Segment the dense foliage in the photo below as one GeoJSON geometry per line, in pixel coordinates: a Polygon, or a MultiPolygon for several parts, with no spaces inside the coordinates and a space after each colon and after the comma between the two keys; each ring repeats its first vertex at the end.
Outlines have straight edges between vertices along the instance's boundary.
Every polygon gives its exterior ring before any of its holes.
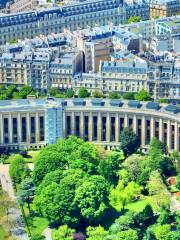
{"type": "Polygon", "coordinates": [[[33,94],[33,95],[35,94],[35,90],[32,87],[24,85],[24,86],[19,89],[15,88],[17,87],[12,85],[8,87],[6,87],[3,85],[1,85],[0,88],[0,100],[17,99],[24,99],[29,95],[33,94]]]}
{"type": "MultiPolygon", "coordinates": [[[[52,235],[53,240],[61,239],[78,240],[84,239],[91,240],[158,240],[175,240],[180,233],[180,228],[177,224],[179,220],[176,212],[170,212],[170,195],[168,191],[166,179],[173,174],[178,173],[179,169],[179,153],[174,152],[168,156],[166,147],[157,139],[152,139],[147,155],[139,154],[133,154],[139,147],[139,140],[131,129],[124,129],[121,134],[121,146],[122,150],[105,151],[100,147],[84,141],[73,136],[60,140],[55,144],[50,145],[42,149],[36,160],[33,172],[27,176],[27,170],[22,157],[18,155],[13,159],[10,171],[13,181],[19,185],[18,194],[23,204],[28,204],[30,209],[37,216],[45,218],[49,221],[50,226],[56,227],[52,235]]],[[[176,178],[176,187],[179,188],[179,174],[176,178]]]]}

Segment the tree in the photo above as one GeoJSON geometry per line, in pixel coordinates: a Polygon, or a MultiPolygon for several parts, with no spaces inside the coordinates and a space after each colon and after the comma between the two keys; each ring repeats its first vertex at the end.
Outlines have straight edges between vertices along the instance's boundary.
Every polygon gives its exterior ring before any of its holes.
{"type": "MultiPolygon", "coordinates": [[[[144,157],[145,156],[136,155],[138,154],[134,154],[130,156],[122,163],[122,165],[127,172],[126,180],[127,179],[129,179],[131,181],[138,181],[139,177],[141,173],[141,161],[143,161],[144,157]]],[[[123,177],[122,180],[124,179],[123,177]]]]}
{"type": "Polygon", "coordinates": [[[153,171],[150,175],[150,177],[147,186],[149,193],[150,196],[152,196],[152,200],[153,200],[158,210],[162,205],[170,206],[170,194],[169,194],[160,174],[158,171],[153,171]]]}
{"type": "Polygon", "coordinates": [[[166,224],[170,224],[170,223],[175,221],[175,217],[173,213],[171,213],[169,206],[163,205],[160,207],[160,214],[157,220],[157,222],[161,225],[166,224]]]}
{"type": "Polygon", "coordinates": [[[88,91],[85,87],[81,87],[78,92],[78,97],[81,98],[86,98],[90,96],[89,92],[88,91]]]}
{"type": "Polygon", "coordinates": [[[129,24],[135,22],[133,23],[140,22],[141,21],[141,17],[139,16],[131,16],[128,20],[128,22],[129,24]]]}
{"type": "Polygon", "coordinates": [[[35,188],[32,178],[28,177],[29,178],[25,178],[21,184],[18,191],[18,195],[20,199],[23,204],[26,203],[28,204],[28,208],[30,212],[30,204],[33,200],[35,191],[35,188]]]}
{"type": "Polygon", "coordinates": [[[99,160],[97,148],[92,144],[84,141],[76,137],[72,136],[67,139],[60,140],[55,144],[50,145],[43,149],[41,151],[35,163],[33,174],[33,178],[36,185],[40,184],[40,183],[47,173],[60,169],[64,170],[70,168],[82,168],[86,172],[90,174],[97,172],[97,167],[99,163],[99,160]]]}
{"type": "Polygon", "coordinates": [[[131,128],[124,128],[120,135],[121,145],[122,150],[124,151],[125,155],[129,155],[135,152],[140,146],[140,141],[138,137],[137,135],[136,137],[136,135],[131,128]]]}
{"type": "Polygon", "coordinates": [[[128,92],[126,93],[124,93],[123,98],[127,100],[134,100],[135,98],[134,97],[134,93],[128,92]]]}
{"type": "Polygon", "coordinates": [[[147,91],[143,89],[144,90],[142,90],[135,95],[135,99],[139,101],[150,101],[151,100],[151,96],[150,95],[147,91]]]}
{"type": "Polygon", "coordinates": [[[10,85],[12,86],[10,86],[6,89],[6,93],[9,100],[10,99],[13,97],[13,93],[16,92],[17,92],[16,86],[10,85]]]}
{"type": "Polygon", "coordinates": [[[110,92],[109,95],[109,99],[120,99],[120,96],[118,92],[110,92]]]}
{"type": "Polygon", "coordinates": [[[8,224],[9,222],[9,210],[15,207],[16,205],[16,203],[11,199],[10,198],[7,192],[3,191],[0,187],[0,211],[2,215],[6,216],[6,220],[8,224]]]}
{"type": "Polygon", "coordinates": [[[154,233],[157,240],[171,240],[172,238],[171,225],[169,224],[165,224],[163,225],[157,226],[155,229],[154,233]]]}
{"type": "Polygon", "coordinates": [[[180,190],[180,173],[179,173],[176,178],[176,188],[180,190]]]}
{"type": "Polygon", "coordinates": [[[93,227],[89,226],[86,230],[88,238],[85,239],[90,240],[105,240],[109,238],[107,238],[108,236],[108,231],[106,231],[103,227],[99,226],[97,227],[93,227]]]}
{"type": "Polygon", "coordinates": [[[138,236],[137,231],[136,231],[132,229],[128,229],[128,230],[120,232],[117,234],[117,239],[120,240],[138,240],[138,236]]]}
{"type": "Polygon", "coordinates": [[[148,157],[146,159],[146,164],[145,162],[146,166],[148,166],[151,170],[152,171],[157,170],[162,171],[161,167],[162,163],[164,160],[164,158],[162,148],[161,142],[157,139],[155,138],[154,137],[151,141],[148,153],[148,157]]]}
{"type": "Polygon", "coordinates": [[[50,224],[55,226],[59,225],[63,225],[65,224],[73,226],[77,226],[81,218],[78,210],[74,203],[75,193],[76,189],[80,186],[81,186],[83,181],[86,181],[82,178],[84,178],[84,173],[80,170],[69,170],[69,172],[65,173],[65,177],[61,179],[60,184],[53,182],[47,186],[42,189],[39,195],[35,195],[35,197],[33,203],[33,208],[37,213],[41,213],[43,217],[47,218],[50,224]]]}
{"type": "Polygon", "coordinates": [[[124,185],[122,181],[119,181],[118,185],[114,188],[111,191],[109,196],[110,204],[118,211],[122,210],[123,212],[125,207],[125,206],[132,201],[134,197],[138,196],[141,192],[142,188],[137,184],[134,182],[129,182],[127,186],[124,185]]]}
{"type": "Polygon", "coordinates": [[[17,155],[12,156],[11,159],[12,163],[11,163],[9,172],[13,182],[14,182],[15,186],[16,184],[20,184],[21,182],[26,176],[28,172],[28,169],[22,156],[17,154],[17,155]]]}
{"type": "Polygon", "coordinates": [[[131,228],[134,228],[132,229],[137,230],[138,227],[136,223],[137,213],[133,211],[129,211],[127,212],[123,215],[122,215],[118,218],[116,219],[114,223],[110,226],[109,231],[111,235],[116,235],[119,233],[117,232],[125,231],[131,228]]]}
{"type": "Polygon", "coordinates": [[[57,183],[58,184],[59,184],[61,180],[64,176],[63,175],[63,170],[59,169],[56,170],[48,173],[47,173],[43,179],[41,183],[37,188],[36,190],[36,194],[40,194],[42,190],[53,182],[57,183]]]}
{"type": "Polygon", "coordinates": [[[89,223],[96,223],[103,219],[104,218],[109,206],[108,203],[108,195],[109,193],[108,186],[105,180],[102,176],[97,176],[96,175],[89,177],[88,180],[84,181],[82,185],[77,188],[75,195],[74,204],[76,205],[79,210],[80,213],[84,220],[89,223]]]}
{"type": "Polygon", "coordinates": [[[35,90],[30,86],[24,85],[26,86],[21,87],[21,90],[20,88],[18,95],[19,93],[20,98],[24,99],[25,97],[26,99],[27,95],[32,94],[34,95],[35,94],[35,90]]]}
{"type": "Polygon", "coordinates": [[[121,166],[122,160],[124,157],[122,153],[121,152],[113,151],[112,152],[108,154],[106,158],[100,161],[98,168],[98,172],[103,176],[104,176],[105,179],[112,184],[116,184],[118,180],[118,172],[121,166]]]}
{"type": "Polygon", "coordinates": [[[72,89],[68,89],[65,93],[65,97],[68,98],[72,98],[74,95],[74,91],[72,89]]]}
{"type": "Polygon", "coordinates": [[[92,96],[95,98],[102,98],[103,96],[102,92],[100,91],[95,90],[94,92],[93,90],[92,96]]]}
{"type": "Polygon", "coordinates": [[[0,100],[7,100],[8,98],[6,93],[2,94],[0,94],[0,100]]]}
{"type": "Polygon", "coordinates": [[[53,87],[49,89],[48,88],[48,92],[50,95],[51,96],[55,97],[57,95],[61,93],[59,89],[60,88],[53,87]]]}
{"type": "Polygon", "coordinates": [[[174,150],[171,154],[170,156],[174,165],[174,166],[176,170],[176,172],[180,172],[180,152],[174,150]]]}
{"type": "Polygon", "coordinates": [[[65,155],[63,155],[63,151],[58,151],[58,145],[56,144],[52,144],[54,145],[49,145],[49,146],[43,149],[42,149],[35,162],[33,174],[33,179],[36,185],[40,184],[40,183],[43,179],[47,173],[54,171],[58,169],[66,169],[67,164],[68,162],[66,157],[66,153],[65,155]]]}
{"type": "Polygon", "coordinates": [[[62,225],[64,226],[61,226],[56,230],[53,231],[52,238],[54,240],[73,240],[74,238],[73,239],[73,235],[75,231],[75,230],[68,227],[67,225],[62,225]]]}

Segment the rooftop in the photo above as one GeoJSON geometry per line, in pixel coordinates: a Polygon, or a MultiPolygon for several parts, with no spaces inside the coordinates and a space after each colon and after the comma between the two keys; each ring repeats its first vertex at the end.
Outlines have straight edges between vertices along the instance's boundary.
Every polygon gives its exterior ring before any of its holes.
{"type": "MultiPolygon", "coordinates": [[[[99,111],[119,111],[124,113],[129,112],[139,111],[139,115],[145,113],[151,115],[161,114],[166,117],[172,117],[180,122],[180,107],[172,105],[164,104],[160,104],[158,108],[147,108],[147,102],[132,101],[117,99],[119,100],[113,99],[95,99],[91,98],[81,99],[76,98],[68,99],[64,99],[50,98],[49,100],[45,99],[41,99],[29,100],[25,99],[13,100],[0,100],[0,112],[19,111],[23,111],[30,110],[35,111],[39,109],[45,110],[48,107],[57,107],[62,106],[67,109],[71,111],[75,107],[81,111],[83,107],[87,111],[95,108],[99,111]]],[[[151,103],[154,107],[157,104],[153,102],[151,103]]]]}

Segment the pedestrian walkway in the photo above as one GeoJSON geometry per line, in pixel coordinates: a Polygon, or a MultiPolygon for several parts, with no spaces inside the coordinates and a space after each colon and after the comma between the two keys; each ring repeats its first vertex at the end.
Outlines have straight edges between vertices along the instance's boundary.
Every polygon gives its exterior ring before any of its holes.
{"type": "MultiPolygon", "coordinates": [[[[10,209],[9,216],[10,219],[14,220],[15,224],[14,228],[11,229],[11,234],[18,240],[29,240],[29,238],[26,232],[23,220],[20,209],[18,207],[18,203],[16,208],[14,208],[10,209]]],[[[8,193],[9,197],[17,203],[17,201],[13,187],[13,186],[9,173],[9,165],[3,165],[1,162],[0,164],[0,180],[2,187],[3,190],[8,193]]]]}

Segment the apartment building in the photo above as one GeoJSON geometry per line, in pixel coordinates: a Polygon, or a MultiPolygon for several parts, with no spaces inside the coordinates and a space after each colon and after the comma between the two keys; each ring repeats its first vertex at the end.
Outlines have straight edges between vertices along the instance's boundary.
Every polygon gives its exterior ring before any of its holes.
{"type": "Polygon", "coordinates": [[[107,94],[109,92],[117,92],[123,95],[123,93],[130,92],[134,92],[134,93],[138,92],[143,89],[148,89],[147,82],[147,65],[146,61],[136,57],[130,53],[129,54],[125,53],[123,55],[120,51],[119,55],[117,52],[114,57],[113,61],[102,61],[100,66],[100,70],[102,78],[102,89],[104,94],[107,94]]]}
{"type": "Polygon", "coordinates": [[[169,17],[171,16],[178,15],[180,10],[180,1],[178,0],[151,0],[150,3],[150,19],[165,17],[169,17]]]}
{"type": "Polygon", "coordinates": [[[87,26],[95,26],[98,24],[101,26],[109,24],[110,22],[116,25],[125,22],[125,16],[124,12],[123,3],[121,0],[104,0],[106,1],[99,0],[97,1],[91,0],[75,4],[59,7],[53,7],[52,9],[48,9],[26,12],[19,13],[15,14],[4,15],[0,16],[0,45],[4,44],[12,39],[19,39],[32,38],[41,34],[46,35],[52,33],[56,33],[63,32],[64,29],[75,30],[79,28],[87,28],[87,26]]]}

